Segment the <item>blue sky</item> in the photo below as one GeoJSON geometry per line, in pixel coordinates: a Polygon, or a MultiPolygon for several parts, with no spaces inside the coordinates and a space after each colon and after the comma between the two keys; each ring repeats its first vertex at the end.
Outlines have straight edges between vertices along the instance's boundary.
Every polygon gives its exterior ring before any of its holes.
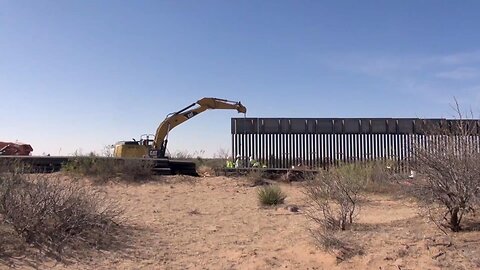
{"type": "MultiPolygon", "coordinates": [[[[13,141],[18,140],[32,144],[36,156],[45,153],[66,155],[78,150],[83,152],[100,151],[107,145],[149,133],[153,133],[166,114],[179,109],[203,97],[210,96],[242,101],[248,109],[247,117],[449,117],[453,115],[450,105],[455,95],[464,108],[473,110],[477,117],[480,113],[480,1],[169,1],[42,1],[2,0],[0,6],[0,140],[13,141]]],[[[169,151],[206,151],[207,156],[215,153],[221,148],[230,149],[230,117],[242,116],[233,111],[208,111],[170,132],[169,151]]]]}

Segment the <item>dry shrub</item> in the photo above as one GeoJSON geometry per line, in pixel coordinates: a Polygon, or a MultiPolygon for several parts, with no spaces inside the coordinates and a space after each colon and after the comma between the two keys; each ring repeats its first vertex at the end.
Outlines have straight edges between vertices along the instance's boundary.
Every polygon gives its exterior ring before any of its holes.
{"type": "Polygon", "coordinates": [[[36,175],[2,174],[0,180],[0,213],[3,218],[3,222],[11,226],[14,230],[25,242],[38,248],[59,259],[67,249],[74,250],[78,247],[85,246],[101,248],[105,244],[114,236],[114,232],[118,227],[122,212],[117,205],[108,200],[105,195],[75,183],[62,181],[58,179],[48,178],[42,175],[36,175]]]}
{"type": "Polygon", "coordinates": [[[204,157],[205,151],[206,150],[196,150],[192,152],[188,150],[178,150],[170,154],[170,158],[175,159],[191,160],[196,159],[201,159],[203,155],[204,157]]]}
{"type": "Polygon", "coordinates": [[[214,158],[219,159],[221,159],[225,161],[228,160],[231,152],[228,149],[224,148],[219,148],[215,154],[214,153],[214,158]]]}
{"type": "Polygon", "coordinates": [[[78,156],[72,159],[66,164],[62,165],[62,170],[69,173],[76,175],[85,176],[94,176],[97,180],[106,181],[115,177],[117,173],[116,163],[115,159],[109,158],[99,157],[92,155],[88,156],[78,156]]]}
{"type": "Polygon", "coordinates": [[[197,167],[199,167],[204,166],[212,168],[214,170],[220,170],[224,168],[225,168],[227,159],[211,158],[204,158],[198,157],[195,159],[193,159],[193,163],[194,161],[197,167]]]}
{"type": "Polygon", "coordinates": [[[314,243],[320,248],[332,253],[336,256],[337,262],[341,262],[349,259],[357,255],[364,255],[364,247],[358,244],[358,240],[352,235],[352,231],[336,231],[314,230],[309,230],[314,240],[314,243]]]}
{"type": "Polygon", "coordinates": [[[11,161],[7,159],[0,159],[0,173],[9,172],[11,170],[12,166],[11,161]]]}
{"type": "MultiPolygon", "coordinates": [[[[329,168],[329,170],[333,175],[338,174],[348,182],[350,186],[354,186],[362,192],[379,193],[394,193],[398,190],[397,186],[399,178],[403,176],[395,172],[395,161],[388,160],[384,161],[376,161],[352,163],[347,163],[341,164],[337,167],[329,168]]],[[[316,177],[311,174],[305,174],[304,179],[312,179],[316,177]]],[[[320,170],[319,174],[325,174],[325,170],[320,170]]]]}
{"type": "Polygon", "coordinates": [[[128,181],[136,181],[148,179],[153,175],[153,171],[154,163],[149,161],[138,159],[126,159],[122,160],[110,158],[100,157],[89,155],[91,156],[77,157],[72,159],[66,164],[62,168],[65,172],[80,176],[91,176],[95,183],[100,184],[105,183],[117,177],[121,180],[128,181]]]}
{"type": "Polygon", "coordinates": [[[320,171],[315,178],[309,181],[305,185],[305,193],[312,206],[309,217],[326,229],[331,230],[345,230],[353,221],[358,209],[359,194],[363,185],[368,178],[367,170],[359,170],[353,165],[346,165],[326,171],[320,171]]]}
{"type": "Polygon", "coordinates": [[[170,154],[170,158],[175,159],[192,159],[194,158],[194,154],[186,150],[179,150],[170,154]]]}
{"type": "Polygon", "coordinates": [[[210,159],[206,160],[205,165],[207,165],[211,167],[215,170],[217,170],[225,168],[226,166],[227,161],[230,159],[230,151],[224,148],[221,148],[216,151],[218,152],[214,154],[213,159],[210,159]]]}
{"type": "Polygon", "coordinates": [[[202,165],[197,169],[197,173],[201,176],[207,177],[214,176],[216,175],[215,170],[211,167],[203,165],[202,165]]]}
{"type": "Polygon", "coordinates": [[[250,170],[249,170],[245,177],[247,179],[249,186],[253,187],[261,185],[267,184],[267,183],[264,178],[264,173],[262,170],[258,169],[252,169],[250,170]]]}
{"type": "Polygon", "coordinates": [[[376,193],[395,193],[398,189],[396,185],[398,184],[397,179],[403,175],[395,173],[396,168],[394,166],[395,161],[375,161],[364,164],[360,166],[350,165],[355,167],[359,175],[363,177],[363,182],[361,187],[362,191],[376,193]]]}
{"type": "Polygon", "coordinates": [[[311,179],[314,177],[314,173],[310,171],[295,169],[290,169],[285,173],[283,173],[280,177],[279,181],[290,183],[290,182],[301,181],[309,179],[311,179]]]}
{"type": "Polygon", "coordinates": [[[30,165],[20,161],[21,160],[15,159],[0,159],[0,173],[8,173],[6,172],[13,173],[19,173],[30,172],[32,169],[30,165]]]}
{"type": "Polygon", "coordinates": [[[149,161],[142,160],[136,159],[127,159],[122,162],[117,164],[116,167],[117,175],[119,174],[122,180],[131,181],[139,181],[148,179],[153,176],[153,171],[154,163],[149,161]]]}
{"type": "Polygon", "coordinates": [[[283,192],[279,186],[273,186],[267,185],[269,186],[265,186],[258,188],[257,193],[258,199],[261,205],[268,206],[283,204],[285,199],[286,199],[286,196],[283,192]]]}
{"type": "Polygon", "coordinates": [[[352,240],[348,240],[347,231],[354,222],[359,209],[360,192],[365,184],[371,177],[370,171],[366,169],[362,169],[358,166],[352,164],[343,166],[336,168],[332,168],[328,171],[319,171],[316,177],[306,182],[304,186],[304,191],[310,206],[306,211],[307,217],[315,223],[315,227],[311,229],[312,235],[317,245],[328,251],[343,253],[341,256],[337,254],[337,258],[345,259],[358,254],[361,249],[354,244],[352,240]]]}
{"type": "Polygon", "coordinates": [[[422,180],[415,183],[415,193],[428,213],[430,218],[441,228],[447,228],[454,232],[462,230],[461,224],[464,216],[473,213],[479,208],[480,192],[480,164],[479,141],[473,138],[478,138],[473,121],[464,120],[457,103],[456,109],[459,117],[456,123],[452,122],[434,126],[427,127],[428,133],[425,137],[425,143],[418,143],[414,150],[416,161],[414,165],[422,180]]]}

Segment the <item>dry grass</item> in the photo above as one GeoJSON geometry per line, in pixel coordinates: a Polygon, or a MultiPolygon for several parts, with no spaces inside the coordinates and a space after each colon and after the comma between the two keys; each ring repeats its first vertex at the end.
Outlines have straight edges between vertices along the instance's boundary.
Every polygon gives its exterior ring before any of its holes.
{"type": "Polygon", "coordinates": [[[268,184],[265,179],[263,170],[257,169],[252,169],[245,175],[245,179],[247,180],[249,186],[252,187],[259,186],[263,185],[268,184]]]}
{"type": "MultiPolygon", "coordinates": [[[[451,235],[448,240],[427,220],[417,215],[418,206],[415,200],[386,194],[366,194],[360,202],[361,210],[352,225],[344,231],[336,231],[328,243],[329,251],[316,247],[307,229],[312,223],[304,216],[307,209],[302,183],[279,184],[283,192],[288,193],[288,203],[298,206],[299,212],[293,212],[285,207],[259,207],[256,188],[251,188],[237,182],[238,178],[217,177],[199,178],[192,184],[179,176],[164,176],[160,182],[149,182],[139,185],[110,184],[99,186],[88,186],[102,191],[121,205],[125,212],[124,224],[134,229],[128,247],[123,246],[125,241],[115,243],[99,252],[87,245],[91,251],[80,259],[66,263],[57,263],[51,257],[31,256],[29,252],[32,248],[23,241],[11,227],[5,224],[0,225],[0,268],[5,267],[52,269],[186,269],[190,268],[211,269],[356,269],[416,269],[420,267],[426,269],[476,269],[480,267],[479,252],[480,233],[478,220],[467,218],[464,224],[465,230],[451,235]],[[15,266],[5,260],[5,255],[15,261],[15,266]],[[10,248],[14,245],[19,247],[14,251],[10,248]]],[[[72,182],[89,183],[87,179],[72,182]]],[[[66,178],[60,181],[73,181],[66,178]]],[[[55,178],[57,174],[48,176],[55,178]]]]}
{"type": "Polygon", "coordinates": [[[215,170],[211,167],[203,165],[202,165],[197,168],[197,172],[200,176],[207,177],[215,176],[216,175],[215,170]]]}
{"type": "Polygon", "coordinates": [[[108,246],[115,236],[121,219],[122,211],[116,204],[106,198],[105,195],[94,190],[70,181],[66,182],[58,178],[53,178],[42,175],[23,175],[10,173],[0,175],[0,212],[2,225],[11,228],[10,232],[21,238],[26,244],[31,245],[59,260],[67,253],[86,248],[102,248],[108,246]]]}
{"type": "Polygon", "coordinates": [[[86,176],[90,177],[98,184],[104,184],[114,179],[118,179],[127,182],[136,182],[145,180],[151,178],[153,175],[153,163],[144,160],[136,159],[117,160],[112,158],[99,157],[91,155],[92,156],[81,156],[71,160],[61,168],[63,171],[75,176],[86,176]]]}

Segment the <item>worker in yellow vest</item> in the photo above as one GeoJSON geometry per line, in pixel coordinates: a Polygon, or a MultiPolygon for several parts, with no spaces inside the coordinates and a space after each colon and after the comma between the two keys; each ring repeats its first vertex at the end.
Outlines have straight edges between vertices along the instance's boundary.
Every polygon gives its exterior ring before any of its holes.
{"type": "Polygon", "coordinates": [[[234,167],[234,162],[229,159],[226,161],[226,168],[234,168],[235,166],[234,167]]]}

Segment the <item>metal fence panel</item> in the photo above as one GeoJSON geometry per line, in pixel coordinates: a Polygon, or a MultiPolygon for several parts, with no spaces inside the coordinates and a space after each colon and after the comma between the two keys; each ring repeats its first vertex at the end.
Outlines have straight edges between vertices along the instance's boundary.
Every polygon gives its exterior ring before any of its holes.
{"type": "Polygon", "coordinates": [[[360,133],[360,120],[358,119],[345,119],[344,122],[344,132],[347,133],[352,134],[356,134],[360,133]]]}
{"type": "Polygon", "coordinates": [[[436,119],[401,118],[397,119],[391,118],[284,118],[232,118],[231,122],[232,144],[232,156],[240,155],[246,164],[250,156],[273,168],[289,168],[294,165],[302,164],[317,168],[325,168],[343,163],[354,162],[365,162],[373,160],[394,161],[403,168],[407,168],[414,157],[415,146],[426,148],[430,151],[439,151],[442,149],[431,149],[430,143],[445,139],[444,132],[453,133],[457,142],[466,142],[458,138],[462,133],[459,127],[465,127],[470,137],[467,141],[470,148],[480,152],[480,120],[466,120],[462,123],[458,120],[436,119]]]}

